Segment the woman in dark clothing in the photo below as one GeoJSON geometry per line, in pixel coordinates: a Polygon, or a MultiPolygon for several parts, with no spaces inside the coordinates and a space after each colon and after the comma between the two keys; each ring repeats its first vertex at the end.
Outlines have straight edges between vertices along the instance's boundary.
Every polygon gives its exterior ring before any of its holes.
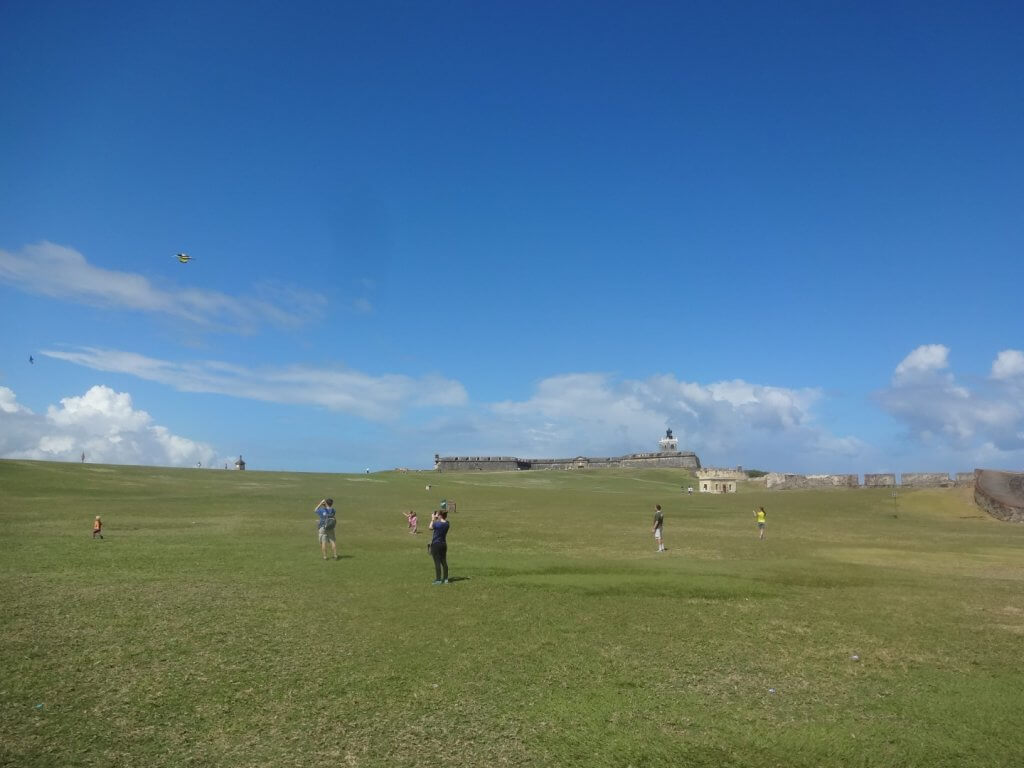
{"type": "Polygon", "coordinates": [[[435,571],[435,578],[433,585],[448,584],[447,544],[446,538],[450,525],[447,520],[447,510],[433,511],[429,527],[433,533],[429,549],[434,561],[435,571]]]}

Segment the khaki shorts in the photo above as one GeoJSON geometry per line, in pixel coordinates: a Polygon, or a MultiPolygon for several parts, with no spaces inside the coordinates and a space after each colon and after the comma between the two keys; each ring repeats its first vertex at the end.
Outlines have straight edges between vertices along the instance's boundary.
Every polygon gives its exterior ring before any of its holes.
{"type": "Polygon", "coordinates": [[[661,540],[662,536],[662,530],[660,527],[655,529],[654,534],[654,538],[657,540],[661,540]]]}
{"type": "Polygon", "coordinates": [[[319,542],[323,543],[332,542],[336,542],[336,534],[334,530],[328,531],[319,530],[318,533],[318,538],[319,542]]]}

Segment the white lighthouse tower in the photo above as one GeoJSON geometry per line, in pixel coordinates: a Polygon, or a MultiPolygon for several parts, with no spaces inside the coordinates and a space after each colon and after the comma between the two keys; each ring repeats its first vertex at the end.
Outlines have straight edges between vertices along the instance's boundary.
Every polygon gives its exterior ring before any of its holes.
{"type": "Polygon", "coordinates": [[[665,437],[659,441],[659,448],[661,452],[678,452],[678,440],[674,437],[670,428],[666,430],[665,437]]]}

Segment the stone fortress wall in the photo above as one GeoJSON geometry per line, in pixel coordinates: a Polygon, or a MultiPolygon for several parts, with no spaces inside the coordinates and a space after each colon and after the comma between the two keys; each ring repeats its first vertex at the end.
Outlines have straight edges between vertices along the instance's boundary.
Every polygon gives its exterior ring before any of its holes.
{"type": "Polygon", "coordinates": [[[435,456],[435,469],[441,472],[464,471],[499,471],[568,470],[618,468],[674,468],[697,470],[701,467],[699,459],[694,452],[667,451],[663,452],[639,453],[616,457],[590,457],[523,459],[515,457],[481,457],[435,456]]]}
{"type": "Polygon", "coordinates": [[[975,472],[959,472],[952,476],[948,473],[932,472],[864,474],[862,484],[858,474],[821,474],[807,475],[771,472],[762,478],[750,479],[742,469],[702,468],[696,453],[671,451],[667,452],[635,453],[617,457],[588,457],[527,459],[505,456],[435,456],[435,469],[440,472],[485,471],[493,472],[508,471],[579,470],[613,468],[675,468],[694,471],[699,480],[731,480],[762,484],[768,489],[781,490],[837,488],[877,488],[881,487],[928,488],[970,487],[975,484],[975,472]]]}
{"type": "Polygon", "coordinates": [[[994,517],[1003,521],[1024,523],[1024,473],[1019,473],[977,469],[975,473],[975,488],[974,499],[976,504],[994,517]]]}
{"type": "Polygon", "coordinates": [[[859,476],[855,474],[845,475],[803,475],[783,473],[770,473],[763,478],[766,488],[779,490],[845,487],[854,488],[862,487],[869,488],[887,487],[926,488],[968,487],[975,484],[975,472],[959,472],[952,476],[948,473],[933,472],[923,473],[901,473],[898,484],[896,473],[874,474],[865,474],[863,485],[859,482],[859,476]]]}
{"type": "Polygon", "coordinates": [[[859,476],[855,474],[851,475],[804,475],[784,473],[768,473],[764,478],[766,488],[785,489],[850,487],[859,487],[859,476]]]}

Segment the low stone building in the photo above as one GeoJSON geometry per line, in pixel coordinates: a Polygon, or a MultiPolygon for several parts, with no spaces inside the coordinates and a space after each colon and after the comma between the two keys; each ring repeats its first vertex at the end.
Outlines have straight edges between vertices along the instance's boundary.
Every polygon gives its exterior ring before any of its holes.
{"type": "Polygon", "coordinates": [[[712,473],[707,476],[700,478],[698,482],[698,492],[705,493],[721,494],[724,493],[736,493],[738,480],[734,477],[725,477],[717,476],[712,473]]]}
{"type": "Polygon", "coordinates": [[[747,480],[748,478],[745,472],[740,468],[733,469],[715,468],[701,468],[696,472],[698,480],[711,479],[727,479],[739,481],[747,480]]]}

